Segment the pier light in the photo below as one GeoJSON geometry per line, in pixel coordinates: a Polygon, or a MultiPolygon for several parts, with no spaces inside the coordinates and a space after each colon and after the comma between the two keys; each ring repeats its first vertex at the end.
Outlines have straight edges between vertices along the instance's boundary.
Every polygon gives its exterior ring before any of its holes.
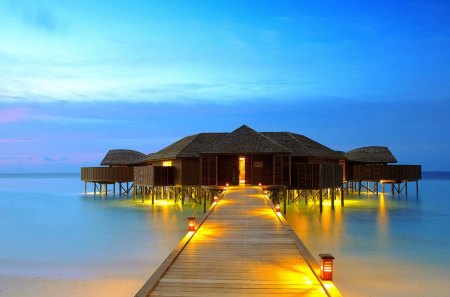
{"type": "Polygon", "coordinates": [[[266,190],[264,190],[264,194],[267,195],[268,193],[268,191],[266,190]]]}
{"type": "Polygon", "coordinates": [[[196,219],[196,217],[189,217],[188,220],[188,230],[191,231],[195,231],[196,219]]]}
{"type": "Polygon", "coordinates": [[[321,259],[321,263],[320,268],[321,266],[321,276],[322,280],[327,280],[332,281],[333,271],[333,261],[335,258],[330,254],[319,254],[319,256],[321,259]]]}
{"type": "Polygon", "coordinates": [[[218,196],[216,195],[214,195],[213,200],[216,204],[218,201],[218,196]]]}
{"type": "Polygon", "coordinates": [[[226,187],[229,187],[229,183],[226,183],[226,187]]]}
{"type": "Polygon", "coordinates": [[[280,202],[275,202],[275,211],[278,213],[280,213],[280,202]]]}
{"type": "Polygon", "coordinates": [[[260,188],[262,185],[262,183],[257,184],[259,185],[260,188]]]}

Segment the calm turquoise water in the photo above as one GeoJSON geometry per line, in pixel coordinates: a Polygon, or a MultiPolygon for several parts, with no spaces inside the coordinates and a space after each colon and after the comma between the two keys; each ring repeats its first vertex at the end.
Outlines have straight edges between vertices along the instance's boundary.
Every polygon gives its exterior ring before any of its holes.
{"type": "Polygon", "coordinates": [[[3,240],[0,246],[0,275],[57,277],[64,278],[99,276],[132,275],[143,272],[138,269],[141,262],[152,263],[152,256],[158,263],[171,251],[186,233],[187,217],[191,215],[201,215],[202,209],[187,205],[183,207],[176,205],[158,205],[151,207],[148,202],[144,204],[140,201],[134,202],[132,198],[121,198],[108,193],[108,197],[88,195],[84,195],[84,183],[80,182],[79,174],[45,174],[11,175],[1,174],[0,179],[0,236],[3,240]],[[136,265],[136,269],[125,269],[131,265],[136,265]]]}
{"type": "MultiPolygon", "coordinates": [[[[148,265],[157,266],[186,233],[186,217],[193,215],[201,216],[202,207],[158,204],[152,207],[148,202],[144,204],[131,198],[121,198],[110,194],[106,197],[83,193],[84,187],[77,174],[50,174],[14,175],[0,174],[0,239],[0,276],[35,277],[45,277],[66,279],[115,276],[148,277],[148,265]]],[[[344,208],[338,206],[333,213],[330,209],[329,201],[325,203],[323,215],[318,212],[318,204],[300,202],[288,206],[287,219],[300,237],[314,255],[325,252],[336,256],[335,282],[346,296],[445,296],[440,285],[450,286],[440,279],[450,279],[450,258],[448,254],[450,243],[450,182],[448,174],[439,174],[420,181],[420,194],[416,197],[414,184],[410,184],[410,193],[392,196],[389,192],[382,195],[349,195],[344,208]],[[437,278],[440,288],[432,284],[432,280],[437,278]],[[374,290],[366,295],[368,286],[374,290]],[[417,288],[410,284],[421,282],[417,288]]]]}
{"type": "Polygon", "coordinates": [[[345,200],[345,207],[341,209],[339,200],[335,211],[331,211],[330,201],[325,202],[324,212],[320,215],[318,202],[305,205],[304,201],[288,205],[286,218],[308,248],[316,256],[320,253],[332,253],[336,258],[335,282],[345,296],[448,296],[450,273],[450,258],[448,254],[450,248],[450,175],[441,173],[419,181],[419,196],[415,192],[415,183],[410,183],[408,197],[404,193],[392,195],[388,185],[385,193],[378,196],[374,194],[349,195],[345,200]],[[375,288],[371,291],[364,290],[364,288],[375,288]]]}

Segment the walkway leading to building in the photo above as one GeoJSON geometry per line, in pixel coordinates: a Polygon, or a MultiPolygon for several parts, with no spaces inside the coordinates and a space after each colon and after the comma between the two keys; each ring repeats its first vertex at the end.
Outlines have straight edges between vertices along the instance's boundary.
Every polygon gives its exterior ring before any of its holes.
{"type": "Polygon", "coordinates": [[[255,187],[235,187],[228,190],[192,237],[187,236],[135,296],[266,296],[270,295],[283,296],[341,296],[330,281],[324,286],[305,259],[311,256],[284,220],[278,218],[259,188],[255,187]]]}

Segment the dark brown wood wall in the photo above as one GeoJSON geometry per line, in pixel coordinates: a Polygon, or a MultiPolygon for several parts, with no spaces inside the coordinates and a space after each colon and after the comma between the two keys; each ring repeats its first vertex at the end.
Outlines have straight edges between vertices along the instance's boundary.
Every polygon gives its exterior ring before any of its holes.
{"type": "Polygon", "coordinates": [[[290,184],[290,156],[286,155],[274,155],[273,158],[274,159],[273,164],[273,184],[276,185],[284,185],[289,186],[290,184]]]}
{"type": "Polygon", "coordinates": [[[258,185],[260,182],[264,185],[271,185],[273,182],[273,155],[255,155],[250,157],[252,161],[251,170],[252,173],[251,182],[252,185],[258,185]],[[258,166],[262,165],[262,167],[258,166]]]}
{"type": "Polygon", "coordinates": [[[81,181],[98,182],[129,182],[133,181],[134,177],[134,167],[81,167],[81,181]]]}
{"type": "Polygon", "coordinates": [[[182,176],[181,181],[176,184],[187,185],[200,185],[200,159],[198,158],[194,158],[190,159],[183,159],[182,162],[182,176]]]}
{"type": "Polygon", "coordinates": [[[139,167],[134,167],[134,182],[136,185],[157,186],[170,186],[175,184],[174,179],[175,167],[171,166],[165,166],[167,167],[159,166],[143,166],[139,167]]]}
{"type": "Polygon", "coordinates": [[[337,164],[300,164],[292,164],[291,171],[291,187],[302,189],[321,189],[325,188],[338,187],[342,186],[343,182],[342,175],[342,167],[337,164]]]}
{"type": "Polygon", "coordinates": [[[141,166],[139,167],[135,167],[134,170],[134,181],[135,185],[153,185],[153,166],[141,166]]]}
{"type": "Polygon", "coordinates": [[[201,158],[201,185],[206,185],[204,186],[213,185],[217,185],[217,156],[215,155],[202,155],[201,158]]]}
{"type": "Polygon", "coordinates": [[[235,155],[220,155],[216,158],[218,158],[218,166],[217,170],[218,174],[218,185],[225,185],[227,182],[231,185],[238,185],[239,181],[238,161],[239,157],[235,155]]]}
{"type": "Polygon", "coordinates": [[[352,167],[353,175],[351,180],[356,181],[369,181],[392,180],[416,180],[421,179],[421,165],[377,165],[367,164],[365,165],[353,165],[352,167]]]}

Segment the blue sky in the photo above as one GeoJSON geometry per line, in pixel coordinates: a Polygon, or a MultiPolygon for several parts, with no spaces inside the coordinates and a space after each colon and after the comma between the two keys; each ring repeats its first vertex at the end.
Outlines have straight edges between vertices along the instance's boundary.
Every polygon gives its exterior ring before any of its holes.
{"type": "Polygon", "coordinates": [[[420,163],[427,170],[450,170],[449,141],[450,107],[450,4],[445,1],[81,1],[0,1],[0,172],[50,171],[77,172],[80,166],[98,164],[109,148],[131,148],[147,153],[155,151],[188,134],[215,131],[230,131],[245,123],[260,131],[291,131],[305,135],[335,149],[346,150],[368,145],[387,145],[401,163],[420,163]]]}

